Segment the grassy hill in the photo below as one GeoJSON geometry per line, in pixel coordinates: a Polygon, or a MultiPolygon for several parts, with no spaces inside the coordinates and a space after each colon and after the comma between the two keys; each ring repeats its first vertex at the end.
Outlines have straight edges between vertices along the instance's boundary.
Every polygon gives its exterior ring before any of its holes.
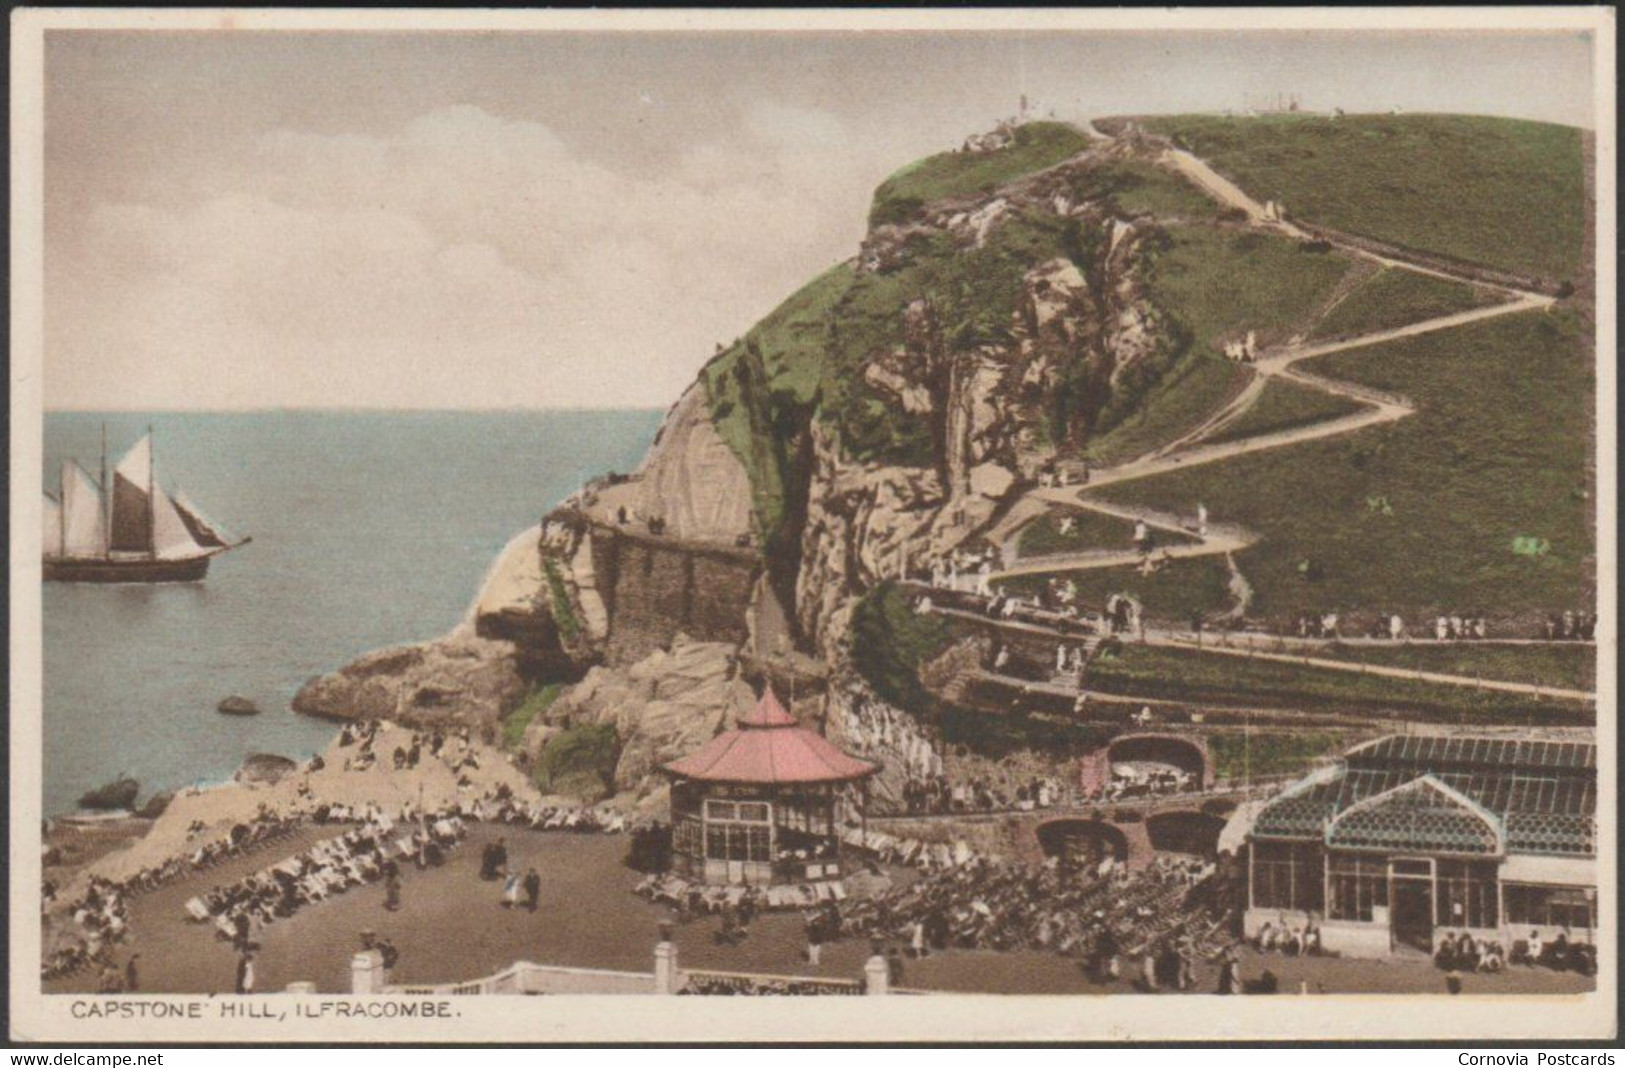
{"type": "Polygon", "coordinates": [[[1569,689],[1594,689],[1596,685],[1597,652],[1594,646],[1586,644],[1548,645],[1480,645],[1468,642],[1438,645],[1413,645],[1380,647],[1332,644],[1315,653],[1320,657],[1383,666],[1404,668],[1569,689]]]}
{"type": "Polygon", "coordinates": [[[831,268],[797,292],[706,365],[702,372],[714,425],[722,438],[743,463],[751,479],[757,525],[765,545],[783,528],[789,487],[794,480],[785,442],[811,411],[824,371],[828,347],[829,313],[852,283],[853,271],[848,263],[831,268]]]}
{"type": "Polygon", "coordinates": [[[1252,437],[1314,424],[1356,412],[1365,406],[1350,399],[1330,394],[1322,390],[1279,377],[1268,381],[1253,405],[1215,433],[1204,439],[1206,443],[1237,441],[1252,437]]]}
{"type": "Polygon", "coordinates": [[[1561,281],[1575,278],[1583,270],[1579,260],[1586,225],[1581,131],[1572,127],[1500,118],[1440,115],[1364,115],[1339,117],[1293,114],[1246,118],[1194,115],[1152,117],[1141,120],[1146,129],[1169,135],[1257,198],[1281,201],[1293,217],[1419,250],[1561,281]]]}
{"type": "Polygon", "coordinates": [[[1311,339],[1324,340],[1356,336],[1464,311],[1503,299],[1488,292],[1466,284],[1398,268],[1384,268],[1357,288],[1327,312],[1310,333],[1311,339]]]}
{"type": "Polygon", "coordinates": [[[1310,360],[1308,370],[1407,395],[1420,404],[1420,412],[1399,422],[1341,437],[1252,454],[1108,490],[1109,499],[1189,512],[1202,500],[1216,521],[1236,521],[1262,534],[1261,542],[1236,557],[1256,592],[1255,613],[1284,619],[1299,611],[1397,610],[1412,619],[1446,610],[1524,617],[1586,603],[1593,587],[1595,543],[1587,430],[1594,388],[1592,363],[1580,322],[1566,312],[1532,312],[1310,360]],[[1548,551],[1534,557],[1513,551],[1517,537],[1547,539],[1548,551]]]}
{"type": "Polygon", "coordinates": [[[1167,698],[1255,707],[1303,707],[1354,712],[1402,713],[1471,724],[1542,722],[1577,723],[1592,710],[1580,701],[1565,701],[1443,683],[1370,675],[1273,660],[1253,659],[1183,648],[1130,645],[1116,656],[1098,658],[1088,668],[1086,686],[1104,692],[1150,698],[1167,698]]]}
{"type": "Polygon", "coordinates": [[[1031,122],[1016,128],[1010,146],[983,154],[960,151],[944,152],[915,162],[890,175],[875,191],[869,218],[870,226],[903,222],[928,203],[990,190],[1008,181],[1050,167],[1088,148],[1092,140],[1076,127],[1060,122],[1031,122]]]}
{"type": "MultiPolygon", "coordinates": [[[[1006,591],[1019,596],[1035,597],[1051,578],[1069,579],[1075,583],[1081,603],[1099,609],[1111,594],[1128,594],[1139,600],[1154,619],[1184,622],[1195,613],[1211,619],[1227,612],[1235,602],[1228,588],[1230,576],[1222,557],[1205,556],[1167,561],[1157,572],[1145,576],[1133,567],[1100,568],[1057,572],[1040,576],[1023,576],[1007,580],[999,585],[1006,591]]],[[[1158,537],[1173,537],[1159,532],[1158,537]]]]}

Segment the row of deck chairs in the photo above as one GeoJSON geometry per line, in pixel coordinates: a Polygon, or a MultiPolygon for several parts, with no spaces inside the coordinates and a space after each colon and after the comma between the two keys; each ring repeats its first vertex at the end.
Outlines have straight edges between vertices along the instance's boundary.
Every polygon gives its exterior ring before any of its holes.
{"type": "Polygon", "coordinates": [[[842,841],[851,848],[865,850],[881,862],[912,867],[925,871],[962,867],[978,859],[979,855],[962,840],[957,840],[952,843],[927,843],[914,839],[900,838],[883,832],[871,830],[866,834],[859,828],[848,828],[842,832],[842,841]]]}
{"type": "Polygon", "coordinates": [[[735,886],[717,886],[695,883],[674,874],[648,875],[639,883],[634,892],[654,902],[667,904],[684,912],[708,914],[719,912],[729,907],[738,907],[749,894],[758,908],[770,910],[805,909],[830,901],[845,901],[849,894],[840,880],[755,887],[735,886]]]}
{"type": "Polygon", "coordinates": [[[505,799],[462,801],[457,808],[464,819],[523,827],[535,830],[587,833],[622,833],[628,828],[624,814],[589,806],[521,805],[505,799]]]}
{"type": "Polygon", "coordinates": [[[265,925],[292,914],[305,904],[314,903],[383,878],[391,861],[416,859],[427,844],[446,849],[464,836],[464,826],[457,816],[436,819],[427,832],[420,830],[392,837],[378,824],[352,830],[343,835],[318,842],[308,850],[247,877],[230,888],[207,895],[219,898],[212,904],[202,895],[191,898],[183,905],[189,918],[196,923],[212,923],[219,937],[235,941],[239,936],[237,917],[243,913],[265,925]]]}

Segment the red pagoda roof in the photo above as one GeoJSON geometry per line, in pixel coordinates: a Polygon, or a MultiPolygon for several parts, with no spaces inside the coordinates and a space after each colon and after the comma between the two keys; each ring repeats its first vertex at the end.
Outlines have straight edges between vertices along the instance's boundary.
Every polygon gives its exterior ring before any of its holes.
{"type": "Polygon", "coordinates": [[[756,784],[803,784],[853,781],[879,772],[878,765],[849,756],[817,733],[799,726],[769,688],[751,712],[739,718],[737,728],[721,733],[693,753],[664,766],[665,773],[690,780],[756,784]]]}

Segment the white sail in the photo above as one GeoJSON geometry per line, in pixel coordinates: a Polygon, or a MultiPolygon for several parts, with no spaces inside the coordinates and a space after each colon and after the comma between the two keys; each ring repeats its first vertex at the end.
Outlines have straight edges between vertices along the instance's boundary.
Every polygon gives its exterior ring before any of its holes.
{"type": "Polygon", "coordinates": [[[203,514],[187,496],[184,492],[177,490],[172,499],[174,505],[187,525],[194,541],[207,548],[226,548],[232,546],[232,539],[222,526],[203,514]]]}
{"type": "Polygon", "coordinates": [[[150,553],[154,551],[153,537],[154,519],[151,490],[154,480],[152,464],[151,436],[142,437],[118,462],[112,475],[111,498],[110,548],[118,552],[150,553]]]}
{"type": "Polygon", "coordinates": [[[50,555],[60,554],[62,546],[62,523],[63,513],[60,503],[48,493],[44,495],[42,539],[42,548],[44,553],[50,555]]]}
{"type": "Polygon", "coordinates": [[[94,557],[103,555],[107,551],[108,541],[103,519],[100,489],[90,475],[76,463],[69,461],[64,464],[62,478],[62,537],[54,549],[72,557],[94,557]]]}
{"type": "Polygon", "coordinates": [[[186,558],[202,554],[206,550],[195,541],[190,530],[169,494],[161,490],[153,498],[154,510],[153,549],[158,558],[169,559],[186,558]]]}

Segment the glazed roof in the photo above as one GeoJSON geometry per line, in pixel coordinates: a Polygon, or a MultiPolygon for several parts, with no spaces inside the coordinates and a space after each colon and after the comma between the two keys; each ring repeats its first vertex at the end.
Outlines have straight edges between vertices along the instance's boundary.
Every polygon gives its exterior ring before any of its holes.
{"type": "Polygon", "coordinates": [[[675,777],[699,781],[758,784],[807,784],[855,781],[880,771],[879,765],[851,757],[818,734],[800,726],[768,688],[752,711],[739,718],[737,727],[716,736],[698,750],[663,767],[664,772],[675,777]]]}
{"type": "Polygon", "coordinates": [[[1596,748],[1594,744],[1493,738],[1395,735],[1351,749],[1340,767],[1307,779],[1269,803],[1260,814],[1252,832],[1262,838],[1323,839],[1330,845],[1357,848],[1423,849],[1468,856],[1503,852],[1579,856],[1596,854],[1596,748]]]}

